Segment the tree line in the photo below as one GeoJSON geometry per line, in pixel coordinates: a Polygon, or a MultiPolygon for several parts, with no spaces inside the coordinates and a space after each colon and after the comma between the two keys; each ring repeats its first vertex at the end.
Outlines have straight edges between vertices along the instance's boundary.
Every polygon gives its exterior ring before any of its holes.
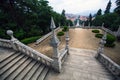
{"type": "Polygon", "coordinates": [[[94,16],[91,15],[93,14],[90,14],[88,20],[87,19],[86,24],[87,26],[89,22],[92,27],[92,25],[95,26],[102,26],[103,22],[104,23],[104,27],[111,29],[112,31],[116,31],[118,28],[120,24],[120,0],[116,0],[116,6],[117,6],[112,13],[111,11],[110,13],[111,5],[112,5],[111,0],[109,0],[108,5],[107,3],[106,10],[105,9],[104,14],[102,14],[102,10],[100,8],[94,16]]]}
{"type": "Polygon", "coordinates": [[[21,40],[22,39],[30,37],[43,35],[51,31],[50,26],[51,15],[54,19],[57,27],[58,27],[60,23],[61,26],[65,25],[69,25],[67,24],[71,22],[72,21],[66,20],[65,14],[65,10],[63,10],[61,14],[57,13],[58,12],[53,11],[52,7],[47,4],[50,3],[46,0],[0,0],[0,38],[8,38],[8,36],[6,34],[6,30],[10,29],[14,31],[14,36],[21,40]]]}

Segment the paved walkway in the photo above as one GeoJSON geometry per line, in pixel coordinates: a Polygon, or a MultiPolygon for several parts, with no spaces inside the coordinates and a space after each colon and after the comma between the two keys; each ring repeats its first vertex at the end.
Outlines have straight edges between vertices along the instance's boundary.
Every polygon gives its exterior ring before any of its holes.
{"type": "Polygon", "coordinates": [[[56,73],[52,71],[49,73],[46,79],[47,80],[114,80],[114,79],[110,73],[95,59],[96,51],[92,50],[81,49],[71,48],[70,50],[70,54],[64,63],[63,66],[62,70],[60,74],[58,73],[56,73]]]}
{"type": "MultiPolygon", "coordinates": [[[[69,30],[69,34],[70,38],[69,45],[71,47],[82,49],[87,49],[96,50],[96,52],[99,46],[100,39],[95,37],[95,33],[92,33],[92,29],[86,29],[78,28],[74,28],[76,29],[71,29],[69,30]]],[[[43,41],[43,42],[38,45],[35,45],[35,43],[29,44],[29,46],[38,51],[50,57],[51,57],[53,52],[52,51],[52,47],[49,45],[50,41],[50,37],[48,37],[48,38],[43,41]]],[[[112,59],[114,61],[120,65],[120,55],[119,57],[120,53],[119,54],[120,50],[120,43],[117,43],[115,48],[106,48],[105,46],[105,55],[106,55],[112,59]]],[[[65,36],[63,36],[60,38],[61,42],[59,48],[61,49],[65,47],[65,36]]],[[[102,33],[101,29],[100,32],[102,33]]]]}

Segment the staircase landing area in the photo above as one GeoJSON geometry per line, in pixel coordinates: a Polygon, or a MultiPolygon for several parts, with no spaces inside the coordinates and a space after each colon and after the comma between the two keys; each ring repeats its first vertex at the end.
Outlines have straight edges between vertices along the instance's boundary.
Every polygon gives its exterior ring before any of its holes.
{"type": "Polygon", "coordinates": [[[84,49],[70,48],[70,54],[64,63],[63,66],[61,73],[57,73],[51,70],[46,79],[47,80],[114,80],[114,78],[104,67],[103,65],[96,60],[95,56],[97,52],[96,51],[84,49]]]}

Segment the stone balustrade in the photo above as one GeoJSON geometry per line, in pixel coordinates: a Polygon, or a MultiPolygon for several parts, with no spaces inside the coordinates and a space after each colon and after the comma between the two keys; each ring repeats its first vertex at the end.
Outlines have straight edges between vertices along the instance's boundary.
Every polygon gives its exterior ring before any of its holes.
{"type": "Polygon", "coordinates": [[[66,32],[66,36],[65,41],[66,39],[66,45],[64,49],[60,52],[58,47],[60,43],[59,39],[57,37],[54,29],[56,28],[53,18],[51,18],[51,25],[52,33],[50,45],[53,47],[53,53],[52,57],[54,61],[53,60],[52,67],[54,67],[54,70],[58,71],[56,72],[61,72],[62,64],[66,58],[66,55],[70,54],[69,53],[69,45],[68,47],[69,40],[68,31],[66,32]]]}
{"type": "Polygon", "coordinates": [[[110,58],[103,54],[99,54],[98,60],[112,73],[113,74],[120,77],[120,66],[111,60],[110,58]]]}
{"type": "MultiPolygon", "coordinates": [[[[38,44],[42,42],[44,40],[51,35],[52,35],[52,32],[49,32],[49,33],[40,38],[41,39],[36,40],[36,44],[38,44]]],[[[57,31],[61,28],[59,27],[54,30],[57,31]]]]}
{"type": "Polygon", "coordinates": [[[16,51],[19,51],[31,57],[36,60],[41,62],[49,66],[51,66],[51,64],[53,61],[54,60],[46,56],[41,53],[40,53],[33,49],[22,43],[16,39],[15,38],[14,44],[12,41],[10,40],[0,39],[0,46],[2,47],[13,48],[14,50],[13,45],[13,43],[16,51]]]}
{"type": "Polygon", "coordinates": [[[66,49],[62,51],[60,56],[59,59],[61,60],[61,64],[63,64],[67,56],[67,49],[66,49]]]}
{"type": "Polygon", "coordinates": [[[0,46],[3,47],[12,48],[10,41],[11,40],[1,39],[0,40],[0,46]]]}
{"type": "Polygon", "coordinates": [[[101,28],[108,33],[112,34],[112,35],[116,36],[115,33],[117,32],[114,32],[104,27],[101,28]]]}
{"type": "Polygon", "coordinates": [[[100,45],[97,52],[96,58],[109,70],[112,74],[116,76],[117,77],[115,78],[120,77],[120,66],[118,65],[114,62],[108,57],[104,54],[103,55],[104,51],[104,46],[106,42],[107,33],[105,31],[105,33],[100,42],[100,45]]]}
{"type": "Polygon", "coordinates": [[[16,41],[15,43],[14,41],[15,48],[16,46],[17,51],[19,51],[35,59],[36,60],[41,62],[49,66],[51,66],[51,64],[53,61],[54,60],[46,56],[39,52],[38,52],[35,50],[29,47],[18,41],[16,41]]]}

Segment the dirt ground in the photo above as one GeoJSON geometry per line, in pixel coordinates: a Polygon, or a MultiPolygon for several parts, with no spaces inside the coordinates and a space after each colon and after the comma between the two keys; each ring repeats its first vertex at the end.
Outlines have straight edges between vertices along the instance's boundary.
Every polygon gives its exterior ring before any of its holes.
{"type": "MultiPolygon", "coordinates": [[[[69,44],[70,47],[77,48],[86,49],[97,50],[99,46],[100,39],[99,39],[95,37],[95,33],[92,33],[91,30],[93,29],[84,29],[80,28],[76,28],[74,29],[70,29],[69,32],[70,39],[69,44]]],[[[38,51],[50,57],[51,57],[53,52],[52,51],[52,47],[50,45],[50,40],[51,36],[50,36],[41,43],[37,45],[34,44],[36,43],[32,43],[27,46],[29,46],[38,51]]],[[[109,57],[114,61],[118,63],[120,66],[120,43],[116,42],[116,47],[114,48],[106,48],[105,46],[105,54],[109,57]]],[[[61,49],[65,47],[65,36],[61,36],[63,37],[59,37],[60,41],[59,49],[61,49]]],[[[103,33],[101,30],[99,31],[102,33],[103,33]]]]}

